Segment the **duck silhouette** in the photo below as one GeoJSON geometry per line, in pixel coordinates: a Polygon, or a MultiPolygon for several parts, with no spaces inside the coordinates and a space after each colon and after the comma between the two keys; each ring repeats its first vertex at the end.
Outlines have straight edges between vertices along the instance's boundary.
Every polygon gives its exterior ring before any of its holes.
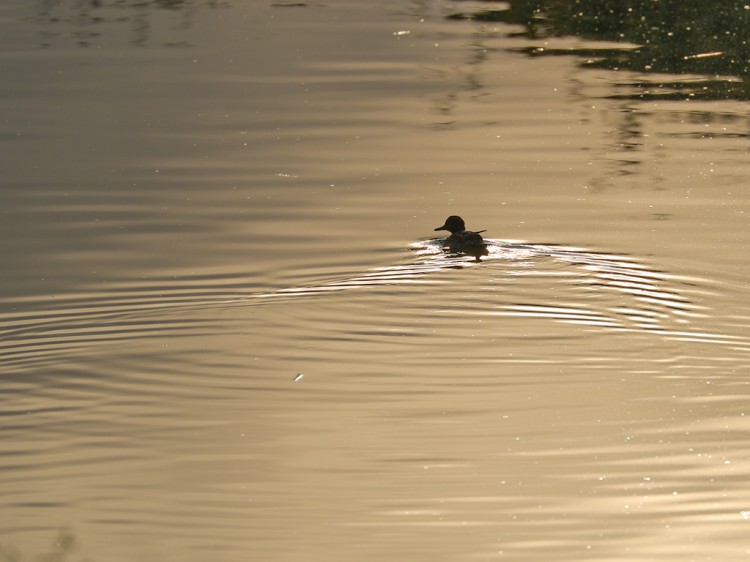
{"type": "Polygon", "coordinates": [[[452,253],[459,253],[474,256],[477,261],[481,261],[481,257],[488,255],[487,245],[480,234],[486,230],[476,231],[470,231],[466,230],[464,220],[459,216],[452,215],[448,217],[443,225],[433,230],[440,231],[444,230],[448,231],[452,234],[445,239],[445,243],[444,249],[452,253]]]}

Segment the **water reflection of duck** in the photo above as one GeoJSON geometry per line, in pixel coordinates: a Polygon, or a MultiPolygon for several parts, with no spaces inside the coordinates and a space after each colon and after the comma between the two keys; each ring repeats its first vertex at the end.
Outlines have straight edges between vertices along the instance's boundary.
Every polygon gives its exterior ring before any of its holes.
{"type": "Polygon", "coordinates": [[[444,225],[435,229],[435,231],[447,230],[452,234],[445,241],[445,247],[448,251],[456,253],[461,253],[475,257],[478,262],[482,256],[488,255],[487,245],[480,234],[486,230],[474,232],[466,230],[464,221],[461,217],[453,215],[447,218],[444,225]]]}

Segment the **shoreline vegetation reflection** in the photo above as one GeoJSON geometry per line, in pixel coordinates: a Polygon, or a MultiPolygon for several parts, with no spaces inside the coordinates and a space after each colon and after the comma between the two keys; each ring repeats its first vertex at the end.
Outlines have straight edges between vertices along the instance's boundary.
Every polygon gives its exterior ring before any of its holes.
{"type": "MultiPolygon", "coordinates": [[[[750,6],[743,3],[706,3],[695,0],[677,1],[634,0],[630,2],[590,0],[516,0],[512,1],[484,0],[475,11],[460,9],[468,4],[457,0],[446,7],[444,17],[448,20],[477,22],[482,25],[506,24],[508,37],[541,44],[512,49],[532,56],[571,56],[580,58],[579,67],[639,73],[641,80],[626,84],[631,89],[609,96],[615,98],[673,100],[748,100],[750,96],[746,78],[750,75],[750,6]],[[585,45],[554,44],[564,38],[582,40],[585,45]],[[681,76],[678,80],[664,75],[681,76]]],[[[30,18],[46,29],[41,35],[41,46],[50,49],[56,38],[73,39],[79,47],[91,47],[100,40],[107,23],[127,24],[131,26],[130,44],[144,47],[165,29],[151,21],[161,14],[172,14],[180,19],[177,31],[190,28],[204,9],[231,9],[231,4],[225,0],[153,0],[149,2],[98,0],[86,2],[50,2],[46,0],[37,4],[36,14],[30,18]]],[[[170,37],[159,37],[161,47],[192,46],[190,39],[170,37]]],[[[321,5],[295,2],[269,2],[269,8],[317,8],[321,5]]],[[[413,8],[414,16],[427,17],[425,7],[418,5],[413,8]]]]}
{"type": "Polygon", "coordinates": [[[35,14],[26,19],[42,26],[44,30],[41,34],[40,44],[42,48],[53,48],[56,40],[73,40],[78,47],[86,48],[96,46],[107,31],[109,24],[126,25],[130,28],[129,41],[132,46],[141,47],[147,46],[162,29],[157,20],[163,16],[177,19],[177,25],[170,18],[169,36],[158,37],[159,45],[165,47],[188,47],[193,46],[192,42],[185,39],[183,32],[193,26],[201,10],[227,8],[230,4],[223,0],[127,0],[123,1],[111,0],[63,1],[39,0],[35,14]]]}
{"type": "Polygon", "coordinates": [[[637,0],[629,2],[590,0],[517,0],[512,2],[486,2],[481,10],[473,11],[454,11],[446,17],[451,20],[469,20],[488,24],[501,23],[515,26],[510,36],[546,43],[521,49],[530,56],[578,56],[581,67],[640,73],[644,75],[662,75],[658,78],[628,84],[636,91],[612,96],[637,99],[684,100],[747,100],[750,96],[746,79],[750,73],[750,7],[744,3],[707,3],[696,1],[672,1],[637,0]],[[600,42],[608,46],[599,49],[588,45],[579,48],[555,47],[552,40],[571,36],[589,42],[600,42]],[[664,79],[664,74],[679,75],[684,79],[664,79]],[[626,45],[621,49],[612,46],[618,43],[626,45]]]}

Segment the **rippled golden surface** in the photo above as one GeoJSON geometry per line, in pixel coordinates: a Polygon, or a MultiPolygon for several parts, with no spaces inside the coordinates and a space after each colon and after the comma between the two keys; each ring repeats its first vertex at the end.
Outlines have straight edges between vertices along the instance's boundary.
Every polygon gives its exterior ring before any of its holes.
{"type": "Polygon", "coordinates": [[[749,356],[747,122],[745,102],[636,98],[633,84],[661,77],[580,65],[585,49],[633,49],[568,37],[534,41],[509,23],[452,19],[456,6],[391,3],[189,5],[170,7],[43,5],[32,15],[21,3],[5,8],[5,81],[0,91],[9,116],[0,126],[3,174],[0,329],[0,560],[214,561],[275,560],[738,560],[750,553],[750,462],[747,370],[749,356]],[[445,253],[433,229],[455,212],[486,234],[491,253],[481,262],[445,253]],[[538,57],[541,47],[563,51],[538,57]]]}

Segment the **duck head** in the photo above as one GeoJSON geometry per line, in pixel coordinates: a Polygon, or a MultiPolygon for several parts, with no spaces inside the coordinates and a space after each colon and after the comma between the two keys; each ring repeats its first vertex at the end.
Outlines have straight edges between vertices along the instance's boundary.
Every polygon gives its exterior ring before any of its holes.
{"type": "Polygon", "coordinates": [[[446,230],[454,234],[465,231],[465,224],[463,219],[459,216],[454,215],[447,218],[444,225],[433,230],[437,231],[446,230]]]}

